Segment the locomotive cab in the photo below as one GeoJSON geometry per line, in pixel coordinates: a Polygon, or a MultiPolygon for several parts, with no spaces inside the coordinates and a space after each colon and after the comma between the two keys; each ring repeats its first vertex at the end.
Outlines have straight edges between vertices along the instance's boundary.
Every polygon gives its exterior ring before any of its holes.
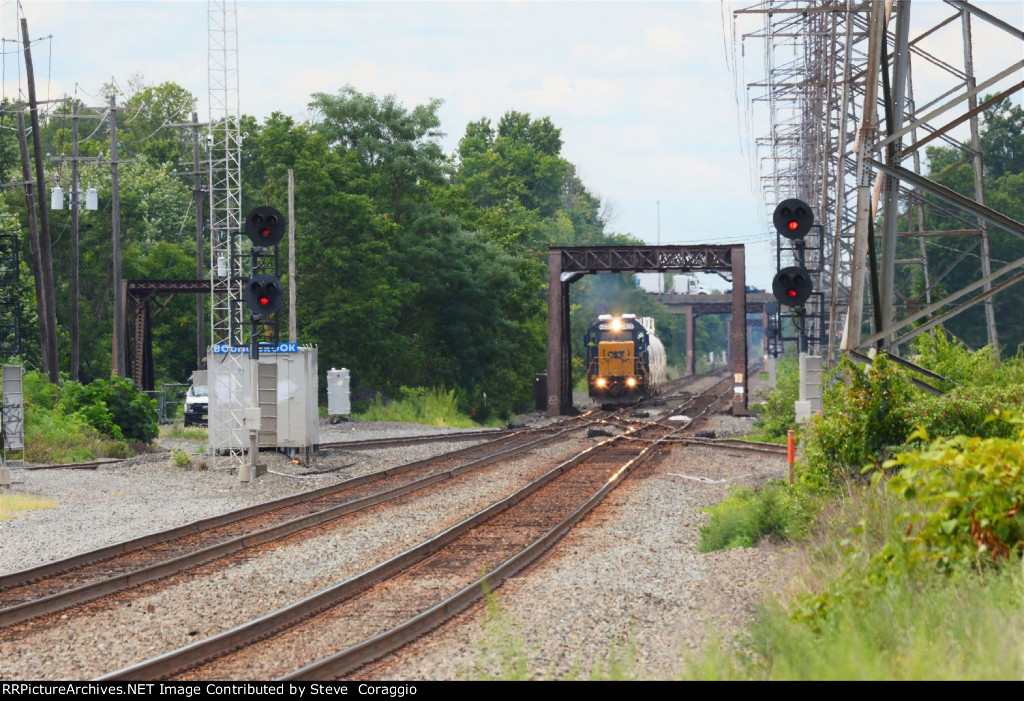
{"type": "Polygon", "coordinates": [[[629,404],[657,393],[664,380],[665,363],[663,346],[653,333],[653,320],[639,319],[630,313],[620,316],[602,315],[598,317],[598,322],[589,328],[584,338],[589,395],[604,406],[629,404]]]}

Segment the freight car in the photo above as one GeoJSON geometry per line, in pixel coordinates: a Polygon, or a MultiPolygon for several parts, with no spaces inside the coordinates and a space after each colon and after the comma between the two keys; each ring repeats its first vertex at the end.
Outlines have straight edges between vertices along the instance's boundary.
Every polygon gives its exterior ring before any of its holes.
{"type": "Polygon", "coordinates": [[[600,315],[597,322],[588,329],[584,337],[589,396],[606,408],[630,404],[659,393],[666,380],[666,353],[663,345],[654,332],[654,319],[628,314],[618,316],[600,315]]]}

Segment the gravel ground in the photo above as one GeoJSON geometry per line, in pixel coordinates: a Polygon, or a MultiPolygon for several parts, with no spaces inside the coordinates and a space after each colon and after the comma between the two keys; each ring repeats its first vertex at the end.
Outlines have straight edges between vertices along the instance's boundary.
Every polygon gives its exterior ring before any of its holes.
{"type": "MultiPolygon", "coordinates": [[[[710,632],[725,635],[745,620],[764,588],[779,580],[785,570],[785,552],[769,546],[702,555],[696,554],[697,527],[707,519],[701,509],[727,494],[727,479],[757,480],[784,474],[785,462],[780,457],[691,446],[678,449],[624,484],[540,563],[501,587],[497,597],[510,622],[503,627],[522,637],[534,675],[558,678],[575,673],[585,675],[612,650],[631,649],[643,677],[666,678],[677,673],[682,650],[698,650],[710,632]]],[[[206,565],[180,577],[144,586],[141,600],[95,602],[82,613],[83,623],[51,620],[0,633],[0,679],[86,678],[198,639],[268,611],[353,574],[423,539],[501,496],[537,469],[535,460],[524,460],[507,470],[467,477],[459,489],[407,497],[401,510],[378,507],[347,521],[344,531],[325,526],[222,568],[206,565]]],[[[315,468],[339,470],[310,477],[311,468],[265,454],[271,473],[241,485],[230,470],[175,468],[165,452],[94,470],[14,470],[14,490],[57,499],[57,509],[30,512],[0,524],[0,573],[18,570],[125,539],[323,485],[368,471],[423,458],[454,447],[429,444],[390,450],[338,452],[319,461],[315,468]]],[[[366,677],[401,679],[460,679],[496,672],[482,606],[477,606],[430,638],[410,645],[392,666],[364,669],[366,677]]],[[[322,426],[323,442],[450,431],[425,426],[355,422],[322,426]]],[[[751,420],[718,415],[708,427],[722,436],[748,431],[751,420]]],[[[573,438],[537,452],[547,459],[566,456],[595,441],[573,438]]],[[[517,423],[546,421],[536,414],[515,418],[517,423]]],[[[189,450],[199,446],[167,441],[166,446],[189,450]]]]}
{"type": "MultiPolygon", "coordinates": [[[[347,578],[414,545],[508,494],[526,481],[595,442],[582,438],[565,440],[537,449],[530,456],[502,465],[500,471],[484,470],[459,477],[458,486],[416,494],[356,514],[349,518],[311,530],[232,560],[228,567],[221,561],[198,567],[183,574],[137,588],[130,593],[91,603],[72,614],[62,614],[56,627],[51,617],[0,631],[0,679],[31,679],[90,678],[206,637],[259,616],[347,578]],[[70,659],[65,652],[70,648],[79,651],[70,659]]],[[[401,459],[386,460],[366,454],[366,463],[400,464],[444,449],[437,445],[403,447],[401,459]]],[[[210,478],[207,473],[185,473],[185,477],[210,478]]]]}
{"type": "MultiPolygon", "coordinates": [[[[391,680],[452,680],[497,677],[514,657],[507,651],[520,645],[533,679],[588,678],[614,658],[635,660],[631,672],[644,679],[671,679],[679,676],[685,654],[697,654],[711,636],[725,640],[746,622],[766,589],[784,584],[792,552],[771,544],[706,554],[697,553],[699,527],[708,521],[703,509],[727,496],[729,485],[740,481],[750,484],[785,475],[785,457],[689,446],[679,447],[653,465],[645,467],[613,493],[537,565],[505,583],[494,595],[502,613],[490,619],[482,602],[426,638],[409,645],[386,664],[371,665],[356,672],[355,678],[391,680]]],[[[750,420],[717,415],[707,427],[724,437],[749,429],[750,420]]]]}
{"type": "MultiPolygon", "coordinates": [[[[249,483],[241,483],[222,457],[223,469],[199,469],[200,465],[210,462],[206,455],[194,455],[191,467],[176,467],[168,451],[146,455],[93,470],[61,469],[37,470],[12,469],[12,492],[49,497],[58,503],[55,509],[28,512],[0,524],[0,574],[16,571],[178,525],[323,486],[370,471],[424,458],[453,449],[449,444],[424,444],[395,449],[371,451],[337,451],[317,458],[315,470],[341,469],[320,475],[307,475],[314,467],[293,464],[285,456],[266,452],[260,455],[271,472],[249,483]]],[[[421,425],[380,422],[346,422],[332,425],[325,422],[321,427],[321,441],[363,440],[454,432],[455,430],[421,425]]],[[[195,453],[202,443],[178,439],[159,439],[160,447],[195,453]]],[[[472,446],[472,441],[462,441],[457,446],[472,446]]]]}

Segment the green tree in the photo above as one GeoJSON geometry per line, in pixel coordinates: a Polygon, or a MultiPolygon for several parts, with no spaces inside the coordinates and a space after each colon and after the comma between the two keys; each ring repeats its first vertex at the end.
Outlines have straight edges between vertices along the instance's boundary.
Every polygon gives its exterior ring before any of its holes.
{"type": "Polygon", "coordinates": [[[349,85],[334,94],[314,93],[309,107],[317,117],[312,127],[325,137],[330,145],[341,153],[350,152],[357,158],[365,173],[364,190],[392,220],[402,222],[415,215],[416,205],[423,202],[429,191],[428,185],[442,183],[448,168],[447,160],[438,140],[445,135],[440,130],[440,120],[437,113],[442,101],[436,99],[407,111],[392,94],[381,98],[360,93],[349,85]]]}

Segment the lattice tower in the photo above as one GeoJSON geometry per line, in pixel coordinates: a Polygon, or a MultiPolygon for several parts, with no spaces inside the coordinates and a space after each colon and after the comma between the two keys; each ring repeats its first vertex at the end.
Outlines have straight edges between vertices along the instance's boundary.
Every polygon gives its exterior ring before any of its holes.
{"type": "MultiPolygon", "coordinates": [[[[753,109],[766,114],[769,134],[756,139],[761,186],[769,213],[785,197],[799,197],[812,205],[823,228],[819,249],[816,231],[808,239],[807,267],[816,271],[815,288],[823,293],[809,302],[808,311],[823,310],[826,328],[812,334],[811,352],[836,349],[851,303],[853,270],[864,270],[864,262],[854,262],[854,241],[866,237],[866,218],[857,219],[858,189],[871,188],[870,218],[877,221],[879,295],[877,301],[882,323],[871,327],[883,344],[910,339],[898,335],[909,317],[930,310],[925,326],[941,315],[958,314],[991,287],[993,280],[966,294],[967,304],[953,292],[933,304],[936,287],[948,270],[936,275],[928,270],[928,242],[942,232],[924,231],[925,208],[957,218],[972,230],[969,241],[949,239],[964,247],[963,256],[979,267],[978,277],[989,275],[988,229],[993,223],[1024,238],[1024,226],[984,207],[977,143],[976,97],[965,98],[976,82],[973,73],[970,23],[980,19],[1018,39],[1024,39],[1019,29],[998,17],[998,2],[990,13],[966,2],[948,0],[950,13],[935,24],[917,25],[911,36],[910,1],[784,0],[761,2],[736,11],[733,20],[740,23],[759,15],[761,28],[745,33],[732,30],[733,37],[764,39],[763,81],[747,85],[753,109]],[[950,199],[920,172],[923,142],[959,148],[975,168],[975,201],[950,199]],[[928,62],[930,96],[925,101],[915,97],[911,68],[914,63],[928,62]],[[897,266],[918,266],[924,282],[914,293],[897,287],[897,266]],[[973,145],[949,132],[969,121],[973,145]],[[871,39],[871,18],[878,17],[885,30],[871,39]],[[945,86],[935,87],[935,66],[945,75],[945,86]],[[880,69],[870,67],[869,52],[882,57],[880,69]],[[896,148],[888,149],[884,137],[889,132],[896,148]],[[869,86],[876,99],[864,105],[869,86]],[[904,232],[895,231],[902,214],[904,232]]],[[[1005,97],[1018,88],[1005,86],[1021,78],[1020,64],[1014,64],[985,82],[1005,97]]],[[[990,344],[997,338],[989,297],[985,302],[990,344]]]]}
{"type": "MultiPolygon", "coordinates": [[[[241,146],[239,92],[237,10],[235,0],[208,0],[208,65],[209,97],[208,170],[211,267],[211,344],[241,346],[243,342],[242,293],[248,244],[246,238],[238,235],[241,228],[241,146]],[[219,289],[213,283],[217,278],[228,279],[230,284],[219,289]]],[[[210,392],[217,392],[218,404],[226,410],[210,416],[210,447],[214,454],[224,452],[236,463],[242,462],[248,435],[242,430],[244,415],[244,392],[238,380],[242,364],[248,357],[225,352],[215,356],[218,367],[209,366],[210,392]]]]}

